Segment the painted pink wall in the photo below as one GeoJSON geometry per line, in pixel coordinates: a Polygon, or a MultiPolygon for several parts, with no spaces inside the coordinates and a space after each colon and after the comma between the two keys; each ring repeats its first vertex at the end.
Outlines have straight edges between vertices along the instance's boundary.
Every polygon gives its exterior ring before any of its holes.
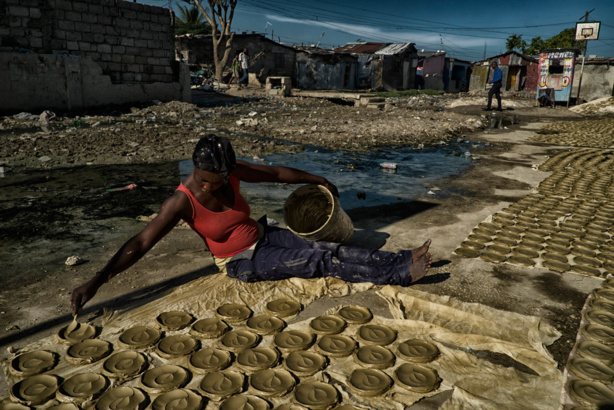
{"type": "Polygon", "coordinates": [[[423,75],[430,75],[434,74],[443,75],[443,69],[445,61],[445,53],[440,55],[434,56],[424,59],[423,67],[423,75]]]}

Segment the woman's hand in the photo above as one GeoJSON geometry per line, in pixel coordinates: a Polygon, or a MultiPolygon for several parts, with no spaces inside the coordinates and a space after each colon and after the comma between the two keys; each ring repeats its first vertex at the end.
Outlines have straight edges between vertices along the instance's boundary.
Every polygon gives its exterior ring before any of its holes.
{"type": "Polygon", "coordinates": [[[100,278],[98,274],[96,276],[84,284],[74,289],[71,295],[71,301],[73,316],[77,315],[83,307],[90,299],[94,297],[100,287],[104,282],[100,278]]]}
{"type": "Polygon", "coordinates": [[[339,194],[336,186],[327,180],[325,180],[324,183],[319,184],[327,188],[335,197],[339,198],[339,194]]]}

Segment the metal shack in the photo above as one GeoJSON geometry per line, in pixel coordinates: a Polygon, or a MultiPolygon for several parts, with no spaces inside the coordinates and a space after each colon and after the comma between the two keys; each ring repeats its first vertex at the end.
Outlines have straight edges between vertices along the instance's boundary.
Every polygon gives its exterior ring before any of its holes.
{"type": "Polygon", "coordinates": [[[553,50],[544,50],[540,53],[539,64],[539,80],[536,95],[538,99],[540,90],[551,88],[554,92],[554,102],[563,102],[569,105],[573,82],[574,66],[575,58],[578,52],[576,49],[557,49],[553,50]]]}

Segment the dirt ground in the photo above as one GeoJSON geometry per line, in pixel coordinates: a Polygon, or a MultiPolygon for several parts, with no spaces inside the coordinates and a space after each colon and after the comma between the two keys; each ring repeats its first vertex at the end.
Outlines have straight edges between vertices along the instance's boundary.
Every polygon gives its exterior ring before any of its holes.
{"type": "MultiPolygon", "coordinates": [[[[351,210],[350,215],[357,225],[356,244],[372,245],[374,240],[386,237],[384,249],[393,251],[417,246],[428,237],[433,238],[434,265],[428,277],[417,285],[420,290],[547,319],[564,335],[548,348],[562,367],[573,345],[586,295],[601,282],[597,279],[505,265],[489,264],[479,260],[460,258],[452,252],[465,237],[484,218],[528,194],[548,174],[535,171],[533,166],[566,147],[529,140],[542,125],[562,121],[580,122],[595,119],[559,106],[555,109],[537,108],[534,100],[508,94],[504,98],[505,112],[483,113],[484,95],[421,96],[388,100],[384,110],[357,106],[337,98],[268,97],[258,88],[214,97],[206,93],[195,93],[202,106],[175,102],[75,114],[32,113],[0,118],[0,173],[6,176],[33,169],[69,168],[81,165],[159,163],[189,158],[196,139],[205,133],[217,133],[230,137],[239,156],[254,156],[299,151],[302,144],[328,148],[361,151],[383,146],[430,145],[461,138],[485,144],[473,152],[474,166],[463,175],[438,182],[443,193],[406,204],[351,210]]],[[[36,338],[53,333],[71,320],[68,303],[70,290],[91,276],[129,236],[139,231],[145,224],[129,216],[111,221],[103,236],[71,248],[87,256],[87,263],[72,268],[56,262],[65,255],[40,259],[24,250],[0,277],[0,347],[22,346],[36,338]],[[55,260],[55,264],[41,265],[41,261],[55,260]]],[[[89,320],[103,315],[103,310],[145,300],[215,269],[210,256],[202,251],[202,243],[189,229],[177,228],[161,241],[143,260],[102,289],[82,315],[89,320]]]]}

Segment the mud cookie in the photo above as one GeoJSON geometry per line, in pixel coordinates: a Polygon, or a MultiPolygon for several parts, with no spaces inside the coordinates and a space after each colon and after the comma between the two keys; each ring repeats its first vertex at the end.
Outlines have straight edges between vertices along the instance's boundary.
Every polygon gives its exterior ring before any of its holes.
{"type": "Polygon", "coordinates": [[[194,317],[190,314],[186,312],[182,311],[171,311],[167,312],[164,312],[157,316],[156,322],[161,329],[169,331],[173,331],[180,330],[186,327],[194,321],[194,317]]]}
{"type": "Polygon", "coordinates": [[[283,367],[298,376],[303,377],[311,376],[326,367],[328,361],[326,357],[316,352],[302,351],[294,351],[287,356],[283,363],[283,367]]]}
{"type": "Polygon", "coordinates": [[[190,329],[190,334],[195,337],[199,339],[212,339],[217,338],[221,336],[227,332],[230,328],[224,321],[217,317],[215,318],[208,318],[199,320],[194,323],[190,329]]]}
{"type": "Polygon", "coordinates": [[[599,269],[591,266],[581,265],[572,265],[571,267],[571,271],[575,272],[582,275],[589,276],[598,277],[602,274],[601,273],[599,269]]]}
{"type": "Polygon", "coordinates": [[[601,267],[601,262],[597,259],[593,257],[581,256],[574,256],[573,261],[575,262],[574,263],[586,266],[597,268],[601,267]]]}
{"type": "Polygon", "coordinates": [[[294,401],[297,403],[310,409],[319,410],[323,410],[328,409],[338,403],[339,399],[339,392],[331,384],[319,382],[307,382],[305,383],[300,383],[296,388],[294,392],[294,401]]]}
{"type": "Polygon", "coordinates": [[[583,380],[573,380],[568,385],[568,390],[572,397],[577,400],[582,404],[594,406],[604,402],[614,402],[614,391],[611,390],[602,383],[598,382],[583,380]]]}
{"type": "Polygon", "coordinates": [[[358,348],[354,355],[355,362],[365,367],[379,369],[383,369],[391,367],[395,361],[395,357],[393,353],[385,347],[374,345],[366,345],[358,348]]]}
{"type": "MultiPolygon", "coordinates": [[[[0,402],[0,410],[31,410],[31,407],[23,404],[11,402],[0,402]]],[[[73,404],[60,404],[49,409],[55,409],[62,406],[59,410],[64,410],[63,407],[68,406],[65,410],[80,410],[77,406],[73,404]]]]}
{"type": "Polygon", "coordinates": [[[344,306],[336,313],[341,317],[349,324],[363,324],[368,322],[373,319],[373,315],[369,309],[365,307],[361,306],[344,306]]]}
{"type": "Polygon", "coordinates": [[[486,252],[479,254],[480,258],[488,262],[496,263],[500,263],[505,261],[507,260],[507,256],[497,253],[490,251],[484,251],[486,252]]]}
{"type": "Polygon", "coordinates": [[[285,327],[286,323],[281,319],[277,317],[268,315],[260,315],[250,318],[247,322],[247,328],[256,333],[262,335],[268,335],[276,333],[280,331],[285,327]]]}
{"type": "Polygon", "coordinates": [[[66,360],[73,364],[80,365],[92,363],[102,359],[110,354],[113,346],[108,342],[96,339],[88,339],[84,341],[71,346],[67,351],[65,356],[66,360]]]}
{"type": "Polygon", "coordinates": [[[185,356],[190,354],[198,348],[199,344],[197,340],[188,335],[182,334],[178,334],[176,335],[166,336],[159,341],[156,351],[159,355],[165,358],[171,358],[185,356]]]}
{"type": "Polygon", "coordinates": [[[572,373],[579,377],[584,379],[602,382],[609,385],[614,379],[614,370],[602,363],[590,359],[576,358],[569,361],[568,367],[572,373]]]}
{"type": "Polygon", "coordinates": [[[124,331],[120,336],[118,340],[119,345],[125,348],[132,348],[136,349],[149,347],[157,343],[161,337],[162,333],[159,329],[143,326],[135,326],[124,331]]]}
{"type": "Polygon", "coordinates": [[[109,377],[120,379],[124,379],[133,377],[143,372],[148,364],[144,355],[138,352],[132,351],[123,351],[115,353],[105,360],[102,367],[102,372],[109,377]]]}
{"type": "Polygon", "coordinates": [[[480,252],[474,249],[471,249],[463,247],[458,247],[454,252],[460,256],[467,258],[474,258],[479,256],[480,252]]]}
{"type": "Polygon", "coordinates": [[[508,258],[507,262],[517,265],[530,267],[535,265],[535,261],[532,259],[525,256],[513,254],[508,258]]]}
{"type": "Polygon", "coordinates": [[[200,391],[210,398],[217,401],[222,400],[232,395],[239,393],[243,390],[244,381],[244,377],[241,373],[234,371],[226,371],[220,371],[207,373],[202,379],[199,386],[200,391]]]}
{"type": "Polygon", "coordinates": [[[427,341],[419,339],[412,339],[400,343],[397,348],[397,354],[402,358],[409,361],[417,363],[426,363],[432,361],[439,356],[440,352],[436,345],[427,341]]]}
{"type": "Polygon", "coordinates": [[[582,356],[591,359],[596,360],[610,366],[614,363],[614,347],[605,345],[594,341],[587,340],[579,343],[576,347],[576,352],[582,356]]]}
{"type": "Polygon", "coordinates": [[[148,397],[144,392],[137,388],[123,386],[125,387],[116,387],[106,391],[97,401],[95,407],[96,410],[141,410],[148,404],[148,397]]]}
{"type": "Polygon", "coordinates": [[[257,396],[249,395],[237,395],[227,399],[220,405],[219,410],[267,410],[271,409],[271,405],[265,400],[257,396]]]}
{"type": "Polygon", "coordinates": [[[97,332],[96,327],[85,323],[80,323],[75,320],[69,325],[65,327],[61,328],[57,335],[58,339],[61,343],[68,344],[72,345],[95,337],[97,332]]]}
{"type": "Polygon", "coordinates": [[[16,357],[12,360],[9,368],[9,372],[17,376],[26,377],[45,372],[55,367],[57,363],[58,356],[56,353],[44,350],[35,350],[35,351],[24,353],[16,357]]]}
{"type": "Polygon", "coordinates": [[[17,401],[23,404],[31,406],[36,406],[45,403],[54,397],[58,388],[59,379],[53,375],[35,375],[18,382],[10,388],[10,396],[12,400],[17,401]]]}
{"type": "Polygon", "coordinates": [[[309,324],[309,326],[312,331],[317,334],[322,335],[336,334],[342,332],[345,328],[347,324],[346,324],[345,320],[340,317],[333,315],[325,315],[314,318],[309,324]]]}
{"type": "Polygon", "coordinates": [[[590,323],[608,327],[610,328],[614,328],[614,314],[600,309],[594,309],[587,313],[585,316],[590,323]]]}
{"type": "Polygon", "coordinates": [[[421,365],[410,363],[404,363],[395,370],[394,376],[396,381],[403,387],[409,390],[419,393],[426,393],[439,388],[441,381],[436,371],[427,367],[421,365]]]}
{"type": "Polygon", "coordinates": [[[603,289],[598,289],[594,291],[594,294],[596,298],[604,299],[609,301],[614,302],[614,289],[602,288],[603,289]]]}
{"type": "Polygon", "coordinates": [[[180,366],[169,364],[155,367],[148,370],[142,375],[140,381],[145,390],[151,393],[160,393],[169,391],[183,387],[190,381],[190,375],[187,370],[180,366]]]}
{"type": "Polygon", "coordinates": [[[61,402],[67,402],[82,403],[86,401],[90,401],[99,396],[108,386],[108,381],[104,376],[97,373],[88,372],[76,374],[68,378],[60,385],[56,394],[56,398],[61,402]]]}
{"type": "Polygon", "coordinates": [[[283,298],[271,301],[267,303],[265,308],[268,314],[275,316],[283,318],[293,316],[297,314],[302,308],[302,304],[291,299],[283,298]]]}
{"type": "Polygon", "coordinates": [[[614,345],[614,329],[605,326],[590,324],[583,327],[582,330],[583,335],[589,339],[603,343],[607,345],[614,345]]]}
{"type": "Polygon", "coordinates": [[[364,343],[385,346],[391,343],[396,339],[397,335],[396,331],[387,326],[383,325],[371,324],[373,325],[365,325],[361,326],[358,330],[357,335],[358,340],[364,343]]]}
{"type": "Polygon", "coordinates": [[[277,334],[274,338],[274,344],[283,352],[288,352],[300,350],[306,350],[314,343],[315,339],[315,335],[309,333],[296,330],[289,330],[277,334]]]}
{"type": "Polygon", "coordinates": [[[491,236],[485,235],[476,234],[472,234],[467,237],[467,240],[484,244],[489,242],[492,240],[491,236]]]}
{"type": "Polygon", "coordinates": [[[277,349],[266,347],[255,347],[246,349],[237,354],[236,364],[242,369],[246,371],[255,371],[273,367],[279,362],[280,355],[277,349]]]}
{"type": "Polygon", "coordinates": [[[393,381],[387,374],[380,370],[376,369],[358,369],[353,371],[348,379],[348,385],[352,391],[364,396],[377,396],[383,394],[391,388],[393,381]]]}
{"type": "Polygon", "coordinates": [[[543,266],[546,268],[556,272],[565,272],[570,270],[571,266],[567,263],[557,261],[553,261],[547,260],[543,262],[543,266]]]}
{"type": "Polygon", "coordinates": [[[267,397],[278,397],[284,395],[292,390],[296,384],[296,381],[290,372],[282,369],[266,369],[264,370],[260,370],[250,376],[249,382],[251,387],[256,390],[258,394],[267,397]]]}
{"type": "Polygon", "coordinates": [[[252,310],[248,307],[244,305],[240,304],[223,304],[216,310],[216,314],[227,322],[230,323],[236,323],[244,321],[248,319],[253,314],[252,310]]]}
{"type": "Polygon", "coordinates": [[[178,389],[158,395],[151,405],[152,410],[167,410],[171,409],[184,410],[200,410],[203,406],[203,400],[201,396],[188,389],[178,389]]]}
{"type": "Polygon", "coordinates": [[[468,240],[461,242],[461,247],[469,249],[478,251],[484,248],[485,246],[486,245],[482,242],[476,242],[468,240]]]}
{"type": "Polygon", "coordinates": [[[196,373],[203,373],[222,370],[228,367],[232,361],[232,356],[228,351],[211,347],[206,347],[196,352],[192,353],[188,361],[188,368],[196,373]]]}
{"type": "Polygon", "coordinates": [[[245,330],[231,330],[224,334],[220,340],[220,348],[234,352],[239,352],[248,348],[256,346],[261,340],[261,336],[253,332],[245,330]]]}
{"type": "Polygon", "coordinates": [[[525,245],[519,245],[518,247],[514,248],[512,252],[512,256],[518,256],[528,258],[535,258],[539,257],[539,252],[534,249],[525,245]]]}
{"type": "Polygon", "coordinates": [[[346,357],[353,353],[357,346],[357,344],[355,340],[348,336],[342,335],[325,335],[320,339],[316,345],[318,350],[322,353],[331,357],[346,357]]]}
{"type": "Polygon", "coordinates": [[[545,261],[561,263],[568,263],[568,259],[567,255],[554,252],[549,252],[547,251],[541,255],[542,257],[545,261]]]}

